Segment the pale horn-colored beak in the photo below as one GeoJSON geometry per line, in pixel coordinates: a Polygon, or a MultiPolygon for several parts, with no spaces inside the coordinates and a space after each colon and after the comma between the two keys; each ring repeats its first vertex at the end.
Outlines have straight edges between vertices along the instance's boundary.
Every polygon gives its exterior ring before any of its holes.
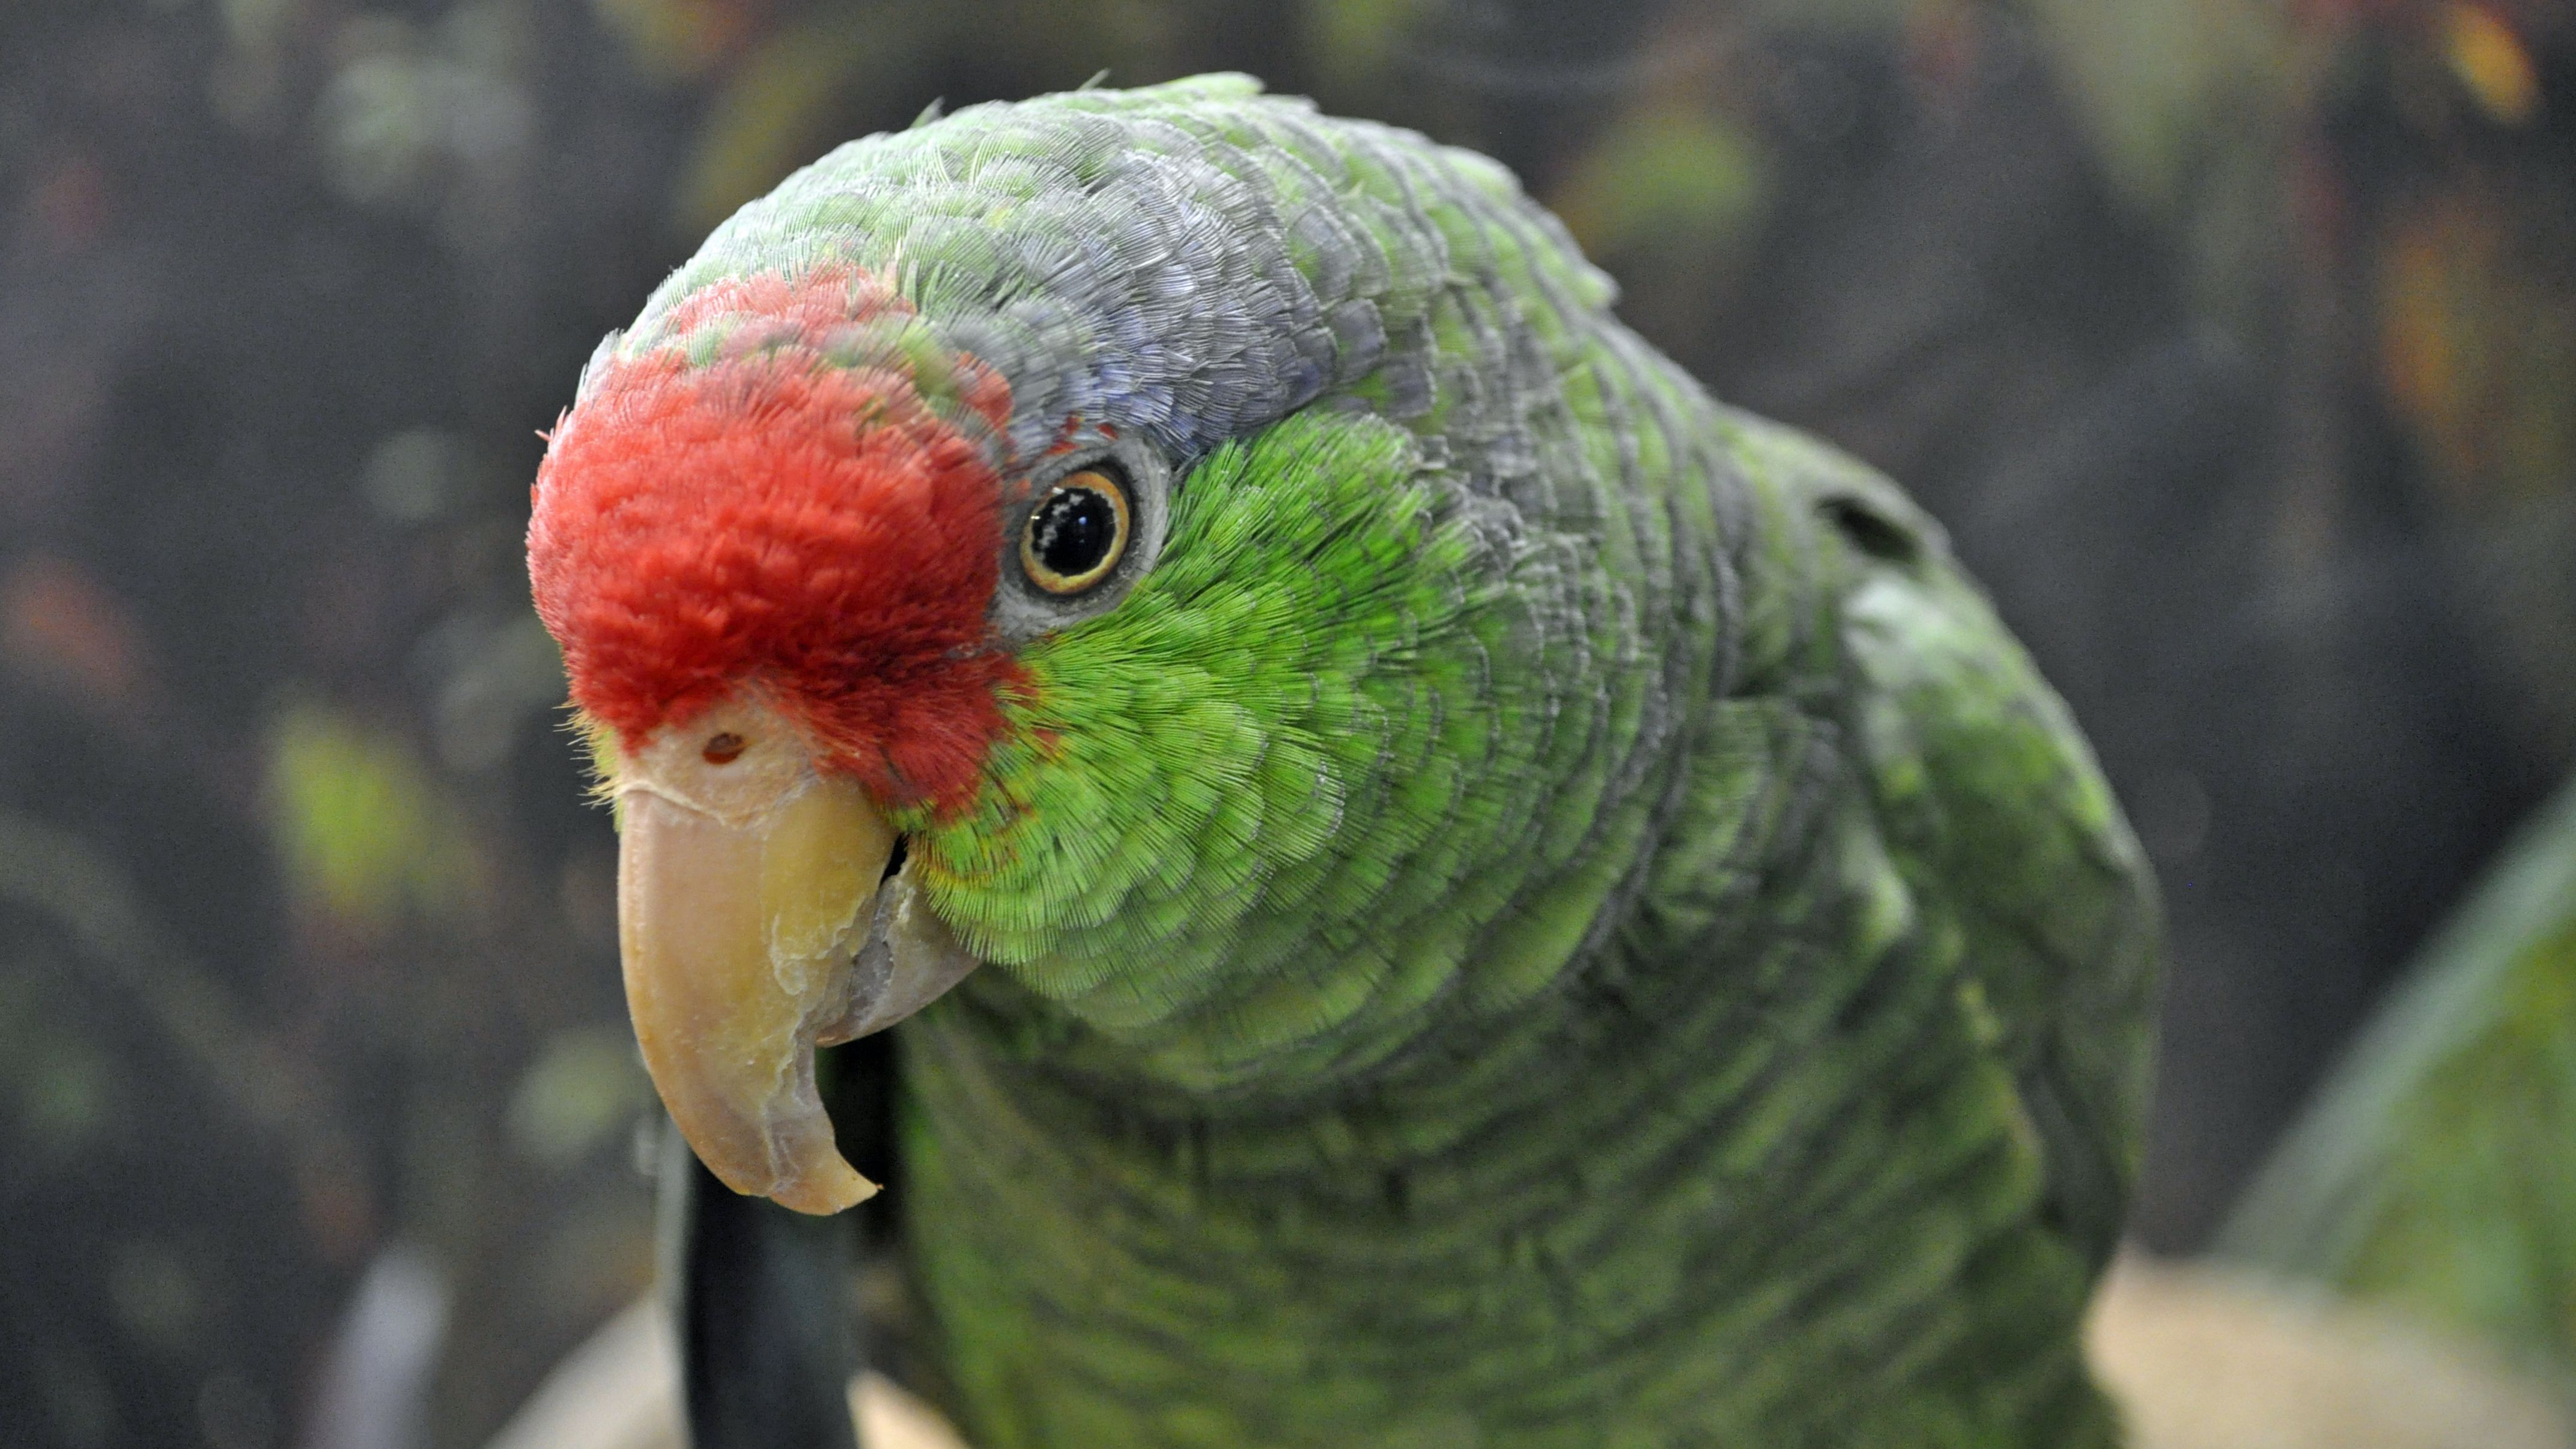
{"type": "Polygon", "coordinates": [[[896,835],[855,780],[820,774],[798,733],[770,708],[736,702],[713,707],[619,758],[614,786],[621,814],[619,918],[625,985],[638,1044],[664,1104],[701,1161],[730,1188],[812,1214],[838,1212],[877,1190],[841,1157],[815,1083],[814,1050],[890,1025],[939,995],[974,964],[922,904],[908,879],[881,891],[896,835]]]}

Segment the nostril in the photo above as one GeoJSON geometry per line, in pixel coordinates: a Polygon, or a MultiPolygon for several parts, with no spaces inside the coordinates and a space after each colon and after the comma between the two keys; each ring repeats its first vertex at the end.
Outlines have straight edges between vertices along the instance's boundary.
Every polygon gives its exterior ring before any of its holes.
{"type": "Polygon", "coordinates": [[[743,736],[730,732],[721,732],[709,738],[702,749],[702,758],[711,765],[723,765],[731,762],[742,754],[747,744],[743,736]]]}

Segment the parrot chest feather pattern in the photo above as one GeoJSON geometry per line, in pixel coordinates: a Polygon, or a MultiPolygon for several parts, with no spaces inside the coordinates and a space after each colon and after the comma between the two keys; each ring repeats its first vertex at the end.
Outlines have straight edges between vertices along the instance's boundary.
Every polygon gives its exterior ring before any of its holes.
{"type": "MultiPolygon", "coordinates": [[[[664,626],[711,639],[699,677],[739,681],[719,717],[809,740],[820,790],[860,781],[891,899],[935,913],[923,957],[984,962],[898,1036],[896,1241],[921,1309],[907,1361],[981,1449],[1167,1445],[2109,1447],[2117,1435],[2076,1344],[2135,1166],[2157,922],[2147,872],[2073,725],[1910,503],[1859,463],[1720,405],[1608,314],[1611,286],[1493,162],[1208,78],[981,108],[842,148],[730,220],[598,357],[541,479],[531,565],[613,775],[703,717],[691,699],[634,702],[582,664],[664,626]],[[756,366],[829,379],[894,465],[786,474],[761,457],[604,485],[587,456],[638,370],[756,366]],[[738,528],[705,552],[744,579],[855,535],[840,607],[797,612],[811,580],[742,598],[697,564],[623,592],[584,584],[613,553],[566,520],[581,497],[610,519],[695,488],[738,528]],[[973,478],[986,502],[910,528],[973,478]]],[[[760,1144],[774,1112],[818,1142],[808,1066],[801,1106],[723,1096],[705,1130],[760,1144]]],[[[849,426],[847,408],[787,430],[803,440],[849,426]]],[[[842,1010],[824,986],[771,1012],[842,1010]]]]}

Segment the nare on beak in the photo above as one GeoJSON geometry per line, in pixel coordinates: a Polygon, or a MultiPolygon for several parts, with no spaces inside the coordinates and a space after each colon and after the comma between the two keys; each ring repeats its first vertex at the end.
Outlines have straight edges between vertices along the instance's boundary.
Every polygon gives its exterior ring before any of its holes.
{"type": "Polygon", "coordinates": [[[929,909],[907,863],[896,859],[897,836],[857,781],[820,771],[801,735],[775,709],[736,700],[706,710],[619,756],[612,781],[620,813],[619,921],[624,980],[638,1043],[662,1101],[701,1160],[729,1187],[808,1213],[834,1213],[872,1196],[876,1188],[841,1158],[815,1084],[814,1051],[891,1026],[935,999],[977,964],[929,909]]]}

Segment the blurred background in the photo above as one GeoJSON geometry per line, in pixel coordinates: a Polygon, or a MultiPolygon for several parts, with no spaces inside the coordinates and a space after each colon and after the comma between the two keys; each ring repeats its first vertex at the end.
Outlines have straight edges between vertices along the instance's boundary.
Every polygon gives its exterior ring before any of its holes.
{"type": "Polygon", "coordinates": [[[2198,1250],[2292,1113],[2419,942],[2576,757],[2576,13],[2545,0],[1595,0],[1581,7],[1514,0],[11,0],[0,12],[0,1393],[13,1445],[463,1449],[483,1442],[556,1358],[650,1280],[649,1186],[633,1165],[649,1094],[622,1022],[609,822],[583,802],[553,649],[528,608],[520,548],[534,463],[588,351],[723,216],[838,140],[907,123],[925,107],[1226,68],[1504,158],[1624,286],[1623,316],[1731,400],[1817,430],[1899,476],[1934,510],[2088,728],[2164,877],[2174,922],[2161,1094],[2136,1235],[2166,1253],[2198,1250]]]}

